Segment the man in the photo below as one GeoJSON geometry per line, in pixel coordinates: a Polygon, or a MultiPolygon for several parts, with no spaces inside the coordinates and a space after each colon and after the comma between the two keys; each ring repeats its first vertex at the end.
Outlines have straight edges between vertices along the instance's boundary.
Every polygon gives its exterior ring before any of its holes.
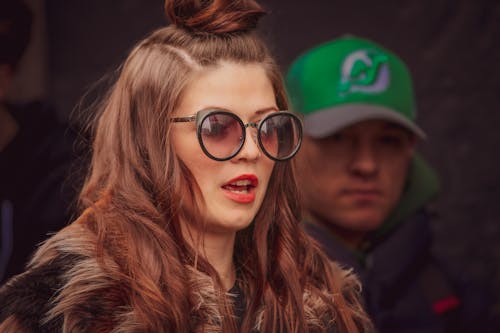
{"type": "Polygon", "coordinates": [[[48,233],[57,231],[67,223],[70,217],[69,206],[75,195],[75,189],[66,181],[73,156],[71,134],[58,120],[53,110],[43,103],[37,102],[15,105],[7,102],[7,96],[18,65],[30,38],[32,15],[27,6],[19,0],[1,0],[0,5],[0,284],[12,275],[22,272],[36,246],[46,238],[48,233]]]}
{"type": "Polygon", "coordinates": [[[415,122],[416,111],[411,77],[406,65],[396,55],[371,41],[348,36],[318,46],[306,52],[293,62],[286,77],[286,82],[292,108],[304,115],[304,127],[306,135],[298,160],[298,170],[306,211],[306,230],[319,241],[331,258],[353,268],[363,283],[366,307],[380,333],[464,331],[457,325],[461,302],[431,252],[431,237],[429,222],[432,215],[426,207],[438,190],[438,180],[433,170],[415,151],[417,142],[425,138],[425,134],[415,122]]]}

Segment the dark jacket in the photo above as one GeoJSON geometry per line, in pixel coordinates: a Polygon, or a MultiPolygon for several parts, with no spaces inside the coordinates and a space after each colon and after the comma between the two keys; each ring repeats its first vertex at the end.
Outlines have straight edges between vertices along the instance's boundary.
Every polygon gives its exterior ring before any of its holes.
{"type": "Polygon", "coordinates": [[[380,228],[371,234],[366,240],[359,251],[350,250],[326,228],[313,224],[305,223],[308,233],[320,242],[330,257],[347,266],[354,268],[362,283],[366,309],[371,316],[377,329],[382,333],[416,333],[469,332],[463,321],[463,300],[455,285],[431,251],[432,237],[429,223],[433,217],[425,207],[438,191],[437,179],[433,171],[418,155],[414,160],[409,173],[406,187],[398,206],[380,228]]]}
{"type": "Polygon", "coordinates": [[[73,134],[58,121],[52,109],[41,103],[32,103],[22,106],[7,106],[18,125],[19,131],[12,141],[0,154],[0,284],[9,277],[22,272],[31,254],[39,243],[47,238],[47,234],[59,231],[70,219],[70,206],[76,195],[75,177],[70,178],[71,164],[75,158],[73,151],[73,134]]]}

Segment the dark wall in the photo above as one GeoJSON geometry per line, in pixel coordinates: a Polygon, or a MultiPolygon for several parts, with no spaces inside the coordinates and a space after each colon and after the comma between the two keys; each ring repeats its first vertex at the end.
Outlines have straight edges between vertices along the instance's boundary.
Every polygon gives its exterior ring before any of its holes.
{"type": "MultiPolygon", "coordinates": [[[[285,70],[294,57],[307,48],[324,41],[348,33],[373,39],[399,54],[408,64],[414,75],[420,123],[430,137],[420,148],[441,175],[442,193],[436,205],[441,217],[433,226],[436,234],[436,251],[451,262],[453,269],[472,278],[476,278],[499,294],[500,288],[500,221],[496,208],[500,199],[500,133],[500,103],[497,93],[500,87],[500,4],[497,0],[368,1],[344,1],[330,0],[318,1],[268,0],[262,2],[272,14],[264,18],[261,30],[285,70]]],[[[161,0],[83,1],[49,0],[47,4],[50,70],[50,97],[63,115],[68,115],[89,86],[120,63],[135,42],[152,29],[165,24],[161,0]]],[[[500,305],[493,310],[500,314],[500,305]]]]}
{"type": "Polygon", "coordinates": [[[49,97],[63,116],[68,116],[86,93],[105,75],[116,69],[135,43],[150,31],[166,23],[162,10],[162,1],[156,0],[132,0],[110,1],[89,0],[82,1],[51,0],[46,2],[49,63],[49,97]]]}

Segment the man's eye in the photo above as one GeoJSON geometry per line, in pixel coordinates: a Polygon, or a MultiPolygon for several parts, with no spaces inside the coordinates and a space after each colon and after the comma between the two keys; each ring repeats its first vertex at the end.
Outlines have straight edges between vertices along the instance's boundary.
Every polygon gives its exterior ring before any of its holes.
{"type": "Polygon", "coordinates": [[[401,146],[403,143],[403,139],[397,136],[387,135],[385,136],[380,137],[379,142],[385,145],[396,146],[401,146]]]}
{"type": "Polygon", "coordinates": [[[346,136],[344,134],[338,133],[336,133],[331,136],[331,140],[334,142],[341,142],[346,140],[346,136]]]}

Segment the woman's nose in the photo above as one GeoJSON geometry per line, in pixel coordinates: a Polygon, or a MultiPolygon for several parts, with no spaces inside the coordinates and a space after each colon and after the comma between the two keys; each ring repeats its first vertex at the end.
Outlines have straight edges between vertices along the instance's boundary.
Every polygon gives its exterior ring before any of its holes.
{"type": "Polygon", "coordinates": [[[239,153],[234,157],[237,159],[254,160],[258,159],[261,155],[260,147],[259,147],[256,128],[250,124],[245,125],[246,135],[245,141],[239,153]]]}

